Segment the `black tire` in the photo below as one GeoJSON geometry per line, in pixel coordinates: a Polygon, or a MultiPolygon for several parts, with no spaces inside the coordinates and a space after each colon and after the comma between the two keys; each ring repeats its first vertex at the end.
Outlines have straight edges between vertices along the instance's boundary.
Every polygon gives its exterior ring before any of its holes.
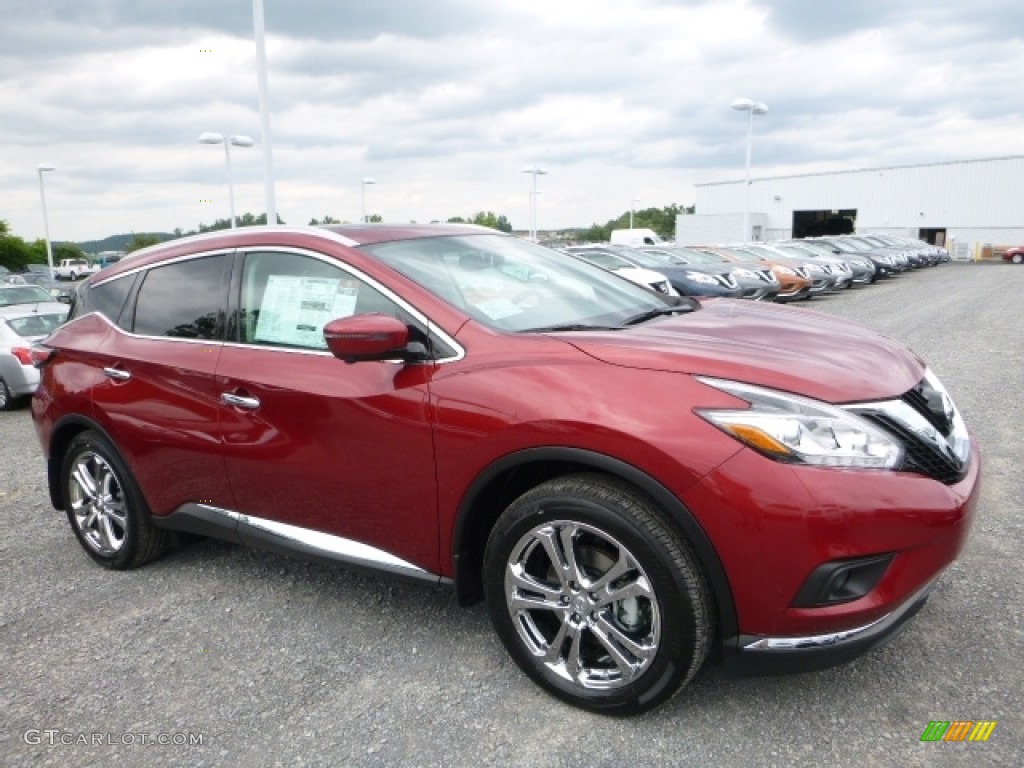
{"type": "Polygon", "coordinates": [[[712,603],[707,583],[688,545],[669,527],[654,502],[633,487],[614,478],[595,474],[578,474],[550,480],[522,495],[503,512],[489,536],[484,559],[484,580],[488,612],[496,631],[511,656],[529,677],[555,696],[579,707],[608,714],[627,715],[646,711],[668,700],[693,678],[708,656],[714,632],[712,603]]]}
{"type": "Polygon", "coordinates": [[[1017,253],[1019,254],[1015,254],[1011,257],[1012,263],[1016,264],[1020,264],[1024,263],[1024,255],[1017,253]]]}
{"type": "Polygon", "coordinates": [[[14,410],[18,407],[20,399],[13,396],[13,395],[3,379],[0,379],[0,412],[10,411],[14,410]]]}
{"type": "Polygon", "coordinates": [[[94,431],[85,431],[72,439],[62,465],[61,480],[69,523],[83,548],[99,564],[113,570],[126,570],[141,566],[160,556],[169,545],[169,533],[152,526],[149,510],[136,482],[115,448],[103,435],[94,431]]]}

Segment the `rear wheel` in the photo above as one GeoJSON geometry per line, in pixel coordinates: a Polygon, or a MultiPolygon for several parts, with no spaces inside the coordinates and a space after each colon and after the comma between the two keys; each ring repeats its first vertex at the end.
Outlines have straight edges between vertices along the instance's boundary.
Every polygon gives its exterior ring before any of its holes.
{"type": "Polygon", "coordinates": [[[3,379],[0,379],[0,412],[13,410],[17,407],[18,401],[13,395],[3,379]]]}
{"type": "Polygon", "coordinates": [[[635,714],[666,701],[696,674],[708,654],[713,634],[711,603],[706,583],[687,545],[668,526],[652,501],[625,483],[599,475],[576,475],[549,481],[521,496],[503,512],[489,538],[484,563],[487,604],[492,623],[511,656],[532,679],[560,698],[583,708],[614,714],[635,714]]]}
{"type": "Polygon", "coordinates": [[[1019,264],[1024,263],[1024,254],[1017,253],[1012,256],[1012,262],[1015,264],[1019,264]]]}
{"type": "Polygon", "coordinates": [[[86,431],[73,438],[63,462],[61,479],[66,501],[68,518],[77,538],[90,557],[105,567],[116,570],[123,570],[138,567],[156,558],[167,548],[169,541],[168,532],[153,527],[148,508],[134,479],[113,445],[97,431],[86,431]]]}

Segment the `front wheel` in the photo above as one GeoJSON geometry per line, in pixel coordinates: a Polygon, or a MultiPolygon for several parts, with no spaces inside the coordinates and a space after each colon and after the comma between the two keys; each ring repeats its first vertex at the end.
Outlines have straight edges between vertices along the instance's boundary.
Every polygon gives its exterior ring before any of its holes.
{"type": "Polygon", "coordinates": [[[63,462],[61,480],[65,496],[67,516],[75,534],[85,551],[98,563],[113,570],[124,570],[140,566],[161,555],[168,545],[168,532],[153,527],[148,508],[129,470],[112,444],[97,431],[85,431],[72,440],[63,462]]]}
{"type": "Polygon", "coordinates": [[[487,605],[491,620],[506,649],[527,675],[551,693],[575,705],[608,714],[634,714],[653,708],[671,697],[696,674],[708,654],[714,632],[709,589],[689,548],[669,526],[654,503],[629,485],[601,475],[580,474],[548,481],[523,495],[505,510],[489,536],[484,564],[487,605]]]}
{"type": "Polygon", "coordinates": [[[1014,264],[1019,264],[1024,263],[1024,254],[1017,253],[1013,255],[1011,259],[1014,264]]]}

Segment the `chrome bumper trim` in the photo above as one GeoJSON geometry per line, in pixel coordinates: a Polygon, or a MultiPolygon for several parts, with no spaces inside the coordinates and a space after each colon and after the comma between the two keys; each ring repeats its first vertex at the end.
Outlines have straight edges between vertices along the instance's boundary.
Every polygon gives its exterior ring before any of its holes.
{"type": "Polygon", "coordinates": [[[937,575],[897,609],[871,623],[847,630],[818,635],[798,637],[760,637],[741,646],[740,651],[761,652],[784,652],[810,650],[835,647],[867,639],[879,635],[883,635],[909,611],[917,609],[933,588],[938,578],[937,575]]]}

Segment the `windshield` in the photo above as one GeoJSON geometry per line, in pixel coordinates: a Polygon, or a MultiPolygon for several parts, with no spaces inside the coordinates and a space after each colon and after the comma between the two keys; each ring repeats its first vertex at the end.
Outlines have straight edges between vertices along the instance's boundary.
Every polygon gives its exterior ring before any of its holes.
{"type": "Polygon", "coordinates": [[[496,329],[514,332],[551,329],[579,330],[591,327],[617,327],[645,313],[676,309],[686,311],[692,308],[689,304],[675,305],[674,300],[643,288],[581,260],[514,237],[499,235],[462,235],[388,242],[360,247],[480,323],[496,329]]]}
{"type": "Polygon", "coordinates": [[[37,286],[27,285],[0,287],[0,306],[8,306],[41,302],[49,302],[53,300],[48,293],[37,286]]]}
{"type": "Polygon", "coordinates": [[[604,251],[593,249],[580,249],[578,250],[570,248],[567,252],[589,263],[607,270],[614,270],[626,268],[634,268],[633,264],[617,255],[604,251]]]}

